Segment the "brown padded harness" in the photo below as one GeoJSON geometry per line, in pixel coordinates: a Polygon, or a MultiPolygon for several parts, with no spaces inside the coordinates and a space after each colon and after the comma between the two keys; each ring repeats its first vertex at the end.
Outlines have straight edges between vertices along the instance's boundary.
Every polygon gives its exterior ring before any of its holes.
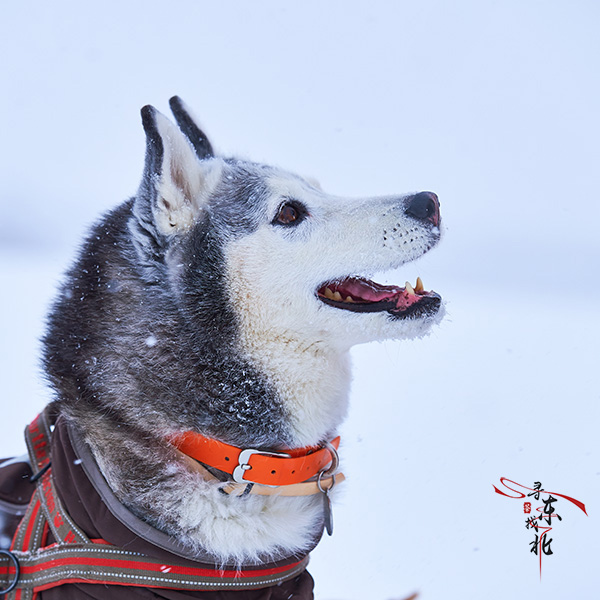
{"type": "Polygon", "coordinates": [[[38,592],[66,584],[75,583],[127,586],[180,590],[249,590],[269,587],[293,579],[304,571],[308,562],[308,556],[288,562],[245,567],[241,570],[218,568],[214,565],[174,559],[169,561],[113,545],[102,539],[90,539],[77,525],[66,511],[56,491],[50,460],[50,441],[54,424],[47,409],[26,428],[25,435],[36,487],[26,512],[15,533],[10,551],[0,550],[0,591],[8,600],[34,600],[38,592]],[[55,542],[47,544],[50,536],[55,542]]]}

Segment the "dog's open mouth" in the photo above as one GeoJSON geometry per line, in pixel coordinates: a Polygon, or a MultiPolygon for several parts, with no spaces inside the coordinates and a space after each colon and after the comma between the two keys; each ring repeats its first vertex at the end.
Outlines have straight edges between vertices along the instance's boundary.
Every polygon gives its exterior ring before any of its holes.
{"type": "Polygon", "coordinates": [[[404,287],[381,285],[367,279],[350,277],[339,281],[327,282],[318,289],[317,295],[320,300],[330,306],[355,312],[381,312],[386,311],[395,318],[419,317],[433,314],[437,312],[441,303],[441,297],[433,291],[426,291],[420,278],[418,278],[414,287],[408,281],[404,287]]]}

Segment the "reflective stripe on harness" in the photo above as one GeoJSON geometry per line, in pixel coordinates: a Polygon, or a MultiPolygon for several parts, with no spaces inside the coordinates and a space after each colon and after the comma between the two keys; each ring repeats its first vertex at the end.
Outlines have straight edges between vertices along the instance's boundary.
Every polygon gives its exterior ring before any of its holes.
{"type": "Polygon", "coordinates": [[[64,508],[55,488],[50,465],[50,440],[52,425],[46,410],[26,428],[25,435],[37,488],[32,497],[26,512],[15,533],[10,552],[0,553],[0,593],[7,592],[3,597],[12,600],[33,600],[39,591],[70,583],[79,583],[206,591],[223,590],[245,590],[271,586],[295,577],[304,571],[308,562],[308,555],[299,561],[281,566],[246,568],[242,570],[220,569],[200,563],[194,567],[188,562],[174,560],[169,562],[114,546],[103,540],[90,540],[73,521],[64,508]],[[49,531],[57,542],[47,545],[49,531]]]}
{"type": "MultiPolygon", "coordinates": [[[[78,583],[135,586],[184,590],[201,590],[248,589],[270,586],[294,577],[304,571],[308,562],[307,558],[295,564],[283,567],[250,571],[222,571],[206,568],[196,568],[157,560],[144,555],[95,541],[87,544],[55,544],[42,548],[38,553],[12,552],[18,562],[20,573],[13,599],[33,598],[32,593],[69,583],[78,583]]],[[[9,558],[0,555],[0,569],[4,572],[5,587],[12,582],[16,574],[16,568],[9,558]]]]}

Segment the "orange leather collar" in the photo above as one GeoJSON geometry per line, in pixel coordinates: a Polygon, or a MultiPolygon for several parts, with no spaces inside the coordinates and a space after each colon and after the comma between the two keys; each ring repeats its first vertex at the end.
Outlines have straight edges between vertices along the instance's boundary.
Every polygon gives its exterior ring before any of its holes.
{"type": "MultiPolygon", "coordinates": [[[[312,447],[287,450],[283,452],[270,452],[253,449],[241,449],[217,440],[208,438],[194,432],[186,432],[170,439],[171,443],[182,452],[201,463],[230,474],[237,483],[255,483],[272,486],[290,485],[304,482],[317,475],[334,461],[333,451],[326,447],[312,447]]],[[[340,436],[330,442],[335,449],[339,448],[340,436]]]]}

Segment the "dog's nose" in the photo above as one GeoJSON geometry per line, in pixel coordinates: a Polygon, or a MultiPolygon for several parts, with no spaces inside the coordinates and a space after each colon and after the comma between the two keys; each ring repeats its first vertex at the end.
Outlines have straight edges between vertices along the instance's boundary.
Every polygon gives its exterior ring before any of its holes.
{"type": "Polygon", "coordinates": [[[405,211],[406,214],[417,219],[431,222],[435,227],[439,226],[440,216],[439,200],[436,194],[432,192],[420,192],[408,199],[407,205],[405,211]]]}

